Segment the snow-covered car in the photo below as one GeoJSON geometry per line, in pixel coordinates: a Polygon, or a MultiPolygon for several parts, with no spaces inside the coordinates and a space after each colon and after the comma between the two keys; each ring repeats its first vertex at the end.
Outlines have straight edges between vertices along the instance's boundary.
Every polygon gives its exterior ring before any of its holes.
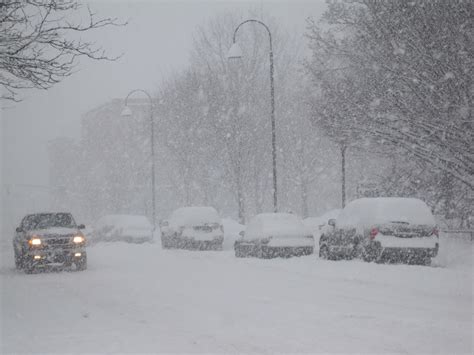
{"type": "Polygon", "coordinates": [[[217,211],[212,207],[184,207],[176,209],[167,221],[163,221],[160,226],[161,230],[162,247],[167,249],[171,248],[199,250],[222,250],[223,246],[224,231],[221,219],[217,211]]]}
{"type": "Polygon", "coordinates": [[[87,267],[86,240],[80,229],[84,229],[84,225],[77,225],[73,217],[70,213],[41,213],[25,215],[16,231],[13,241],[15,263],[16,269],[24,269],[26,273],[31,273],[36,270],[48,267],[57,267],[62,268],[75,266],[76,270],[85,270],[87,267]]]}
{"type": "Polygon", "coordinates": [[[234,243],[234,248],[236,257],[258,257],[262,258],[285,257],[307,255],[312,254],[314,250],[314,239],[298,216],[290,213],[263,213],[256,216],[250,220],[242,237],[234,243]]]}
{"type": "Polygon", "coordinates": [[[320,236],[325,232],[327,228],[334,228],[328,225],[328,221],[331,219],[336,219],[340,213],[342,209],[334,209],[327,212],[320,216],[316,217],[309,217],[304,219],[303,222],[313,236],[315,240],[319,240],[320,236]]]}
{"type": "Polygon", "coordinates": [[[430,209],[423,201],[413,198],[386,198],[363,198],[352,201],[344,208],[337,219],[329,222],[335,227],[325,232],[321,237],[319,242],[320,246],[319,254],[321,258],[328,259],[351,258],[358,257],[368,261],[380,261],[413,263],[429,265],[432,258],[437,255],[439,247],[438,231],[434,217],[430,209]]]}
{"type": "Polygon", "coordinates": [[[94,225],[92,234],[94,243],[103,241],[108,242],[122,241],[130,243],[138,243],[151,242],[153,239],[153,228],[147,217],[139,215],[106,215],[98,219],[94,225]]]}

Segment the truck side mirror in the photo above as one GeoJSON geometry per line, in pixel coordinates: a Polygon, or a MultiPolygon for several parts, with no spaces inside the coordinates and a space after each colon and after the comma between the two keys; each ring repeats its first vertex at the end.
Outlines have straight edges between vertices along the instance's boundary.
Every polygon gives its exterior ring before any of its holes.
{"type": "Polygon", "coordinates": [[[335,227],[336,221],[335,219],[329,219],[328,221],[328,225],[333,226],[331,227],[335,227]]]}

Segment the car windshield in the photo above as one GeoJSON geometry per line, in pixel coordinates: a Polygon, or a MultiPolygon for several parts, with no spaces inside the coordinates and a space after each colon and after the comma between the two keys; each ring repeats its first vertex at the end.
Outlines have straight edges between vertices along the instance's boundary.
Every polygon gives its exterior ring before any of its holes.
{"type": "Polygon", "coordinates": [[[26,217],[22,224],[23,229],[28,230],[41,229],[45,229],[53,227],[63,227],[72,228],[77,227],[71,214],[65,213],[49,213],[47,214],[40,214],[30,215],[26,217]]]}

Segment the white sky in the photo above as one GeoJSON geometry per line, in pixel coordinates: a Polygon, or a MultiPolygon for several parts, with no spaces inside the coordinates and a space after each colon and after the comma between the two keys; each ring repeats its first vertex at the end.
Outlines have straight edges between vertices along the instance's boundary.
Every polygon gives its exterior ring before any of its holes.
{"type": "Polygon", "coordinates": [[[123,98],[131,89],[140,88],[153,92],[162,79],[186,66],[192,44],[193,34],[195,29],[220,13],[232,11],[245,12],[251,9],[260,8],[274,17],[290,30],[295,30],[303,35],[305,28],[305,18],[309,16],[319,17],[326,7],[325,2],[321,0],[303,1],[167,1],[90,1],[91,7],[102,17],[117,17],[130,22],[126,27],[117,27],[95,31],[93,38],[107,50],[110,55],[125,54],[118,62],[95,62],[82,59],[77,73],[47,91],[32,90],[22,93],[23,101],[17,104],[9,103],[2,103],[0,134],[2,153],[2,183],[19,186],[22,184],[49,185],[49,162],[46,147],[48,141],[59,136],[80,137],[80,116],[96,106],[114,98],[123,98]]]}

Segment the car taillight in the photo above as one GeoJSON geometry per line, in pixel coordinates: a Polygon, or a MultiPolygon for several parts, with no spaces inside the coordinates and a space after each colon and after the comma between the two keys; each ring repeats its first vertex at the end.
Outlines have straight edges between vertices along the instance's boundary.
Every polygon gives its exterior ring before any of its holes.
{"type": "Polygon", "coordinates": [[[436,228],[435,228],[432,230],[432,234],[430,235],[436,235],[434,236],[439,237],[439,230],[436,228]]]}
{"type": "Polygon", "coordinates": [[[375,239],[376,236],[379,232],[378,228],[375,227],[371,229],[370,234],[370,236],[369,234],[371,240],[375,239]]]}

